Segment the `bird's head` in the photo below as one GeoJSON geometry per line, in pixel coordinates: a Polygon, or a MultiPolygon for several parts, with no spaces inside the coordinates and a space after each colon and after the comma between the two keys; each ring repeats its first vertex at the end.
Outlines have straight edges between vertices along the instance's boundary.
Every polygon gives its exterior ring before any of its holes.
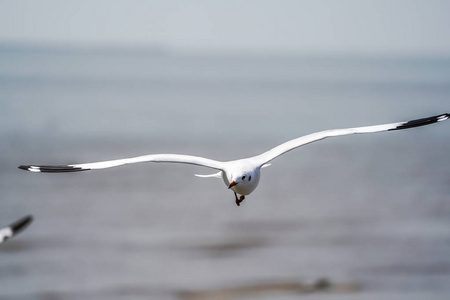
{"type": "Polygon", "coordinates": [[[231,188],[238,185],[238,184],[242,185],[250,182],[252,178],[252,176],[251,174],[247,174],[245,175],[234,177],[236,178],[232,180],[228,188],[231,188]]]}
{"type": "Polygon", "coordinates": [[[247,195],[249,194],[255,189],[259,182],[259,172],[253,171],[248,171],[246,172],[241,172],[233,174],[232,174],[230,179],[229,180],[229,184],[228,188],[231,189],[237,193],[243,195],[247,195]]]}

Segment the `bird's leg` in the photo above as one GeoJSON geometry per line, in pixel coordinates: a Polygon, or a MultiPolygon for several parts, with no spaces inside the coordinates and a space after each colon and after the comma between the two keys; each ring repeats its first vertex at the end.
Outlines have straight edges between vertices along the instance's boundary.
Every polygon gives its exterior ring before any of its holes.
{"type": "Polygon", "coordinates": [[[242,194],[238,199],[236,192],[234,192],[235,196],[235,198],[237,206],[240,206],[240,204],[245,198],[244,194],[243,196],[242,194]]]}

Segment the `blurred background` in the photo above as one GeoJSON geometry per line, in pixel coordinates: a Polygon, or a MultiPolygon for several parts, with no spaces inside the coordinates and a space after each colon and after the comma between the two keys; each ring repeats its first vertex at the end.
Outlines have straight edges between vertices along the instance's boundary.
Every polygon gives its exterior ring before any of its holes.
{"type": "Polygon", "coordinates": [[[85,1],[67,2],[45,0],[39,1],[0,1],[0,221],[3,226],[30,212],[36,221],[22,234],[0,247],[0,299],[230,299],[447,299],[450,287],[450,121],[405,131],[334,138],[308,145],[276,159],[270,168],[264,169],[259,187],[237,208],[233,195],[219,179],[193,177],[194,173],[209,174],[210,170],[187,165],[143,164],[75,174],[34,174],[16,169],[21,164],[59,164],[92,162],[156,153],[177,153],[197,155],[219,160],[231,160],[259,154],[287,140],[321,130],[398,122],[450,112],[450,3],[446,1],[130,1],[85,1]],[[358,287],[344,294],[325,291],[299,296],[298,291],[246,293],[201,294],[208,291],[293,282],[313,282],[321,278],[358,287]]]}

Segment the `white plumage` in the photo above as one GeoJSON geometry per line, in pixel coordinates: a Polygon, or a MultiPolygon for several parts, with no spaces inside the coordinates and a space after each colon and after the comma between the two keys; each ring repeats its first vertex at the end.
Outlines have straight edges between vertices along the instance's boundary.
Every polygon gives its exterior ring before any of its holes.
{"type": "Polygon", "coordinates": [[[200,177],[213,177],[222,178],[227,187],[231,189],[235,192],[235,198],[238,205],[245,199],[244,195],[248,195],[255,190],[259,182],[261,168],[279,156],[285,153],[304,145],[330,137],[340,136],[353,134],[372,133],[398,130],[422,126],[431,124],[449,119],[450,115],[447,113],[431,117],[404,122],[399,122],[380,125],[340,129],[335,129],[318,132],[304,136],[288,141],[265,152],[259,155],[243,159],[224,162],[214,160],[196,156],[173,154],[153,154],[130,158],[90,163],[55,166],[22,165],[19,168],[33,172],[51,172],[55,173],[66,172],[71,172],[101,169],[142,162],[169,163],[179,163],[196,165],[210,168],[220,171],[211,175],[196,175],[200,177]],[[236,194],[242,195],[238,198],[236,194]]]}

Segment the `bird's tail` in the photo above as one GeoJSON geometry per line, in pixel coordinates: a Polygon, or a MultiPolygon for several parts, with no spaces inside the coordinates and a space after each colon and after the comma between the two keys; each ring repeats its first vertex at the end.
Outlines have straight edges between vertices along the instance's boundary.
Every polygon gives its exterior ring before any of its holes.
{"type": "Polygon", "coordinates": [[[195,174],[195,176],[203,178],[222,178],[222,171],[220,171],[217,173],[207,175],[203,175],[195,174]]]}

